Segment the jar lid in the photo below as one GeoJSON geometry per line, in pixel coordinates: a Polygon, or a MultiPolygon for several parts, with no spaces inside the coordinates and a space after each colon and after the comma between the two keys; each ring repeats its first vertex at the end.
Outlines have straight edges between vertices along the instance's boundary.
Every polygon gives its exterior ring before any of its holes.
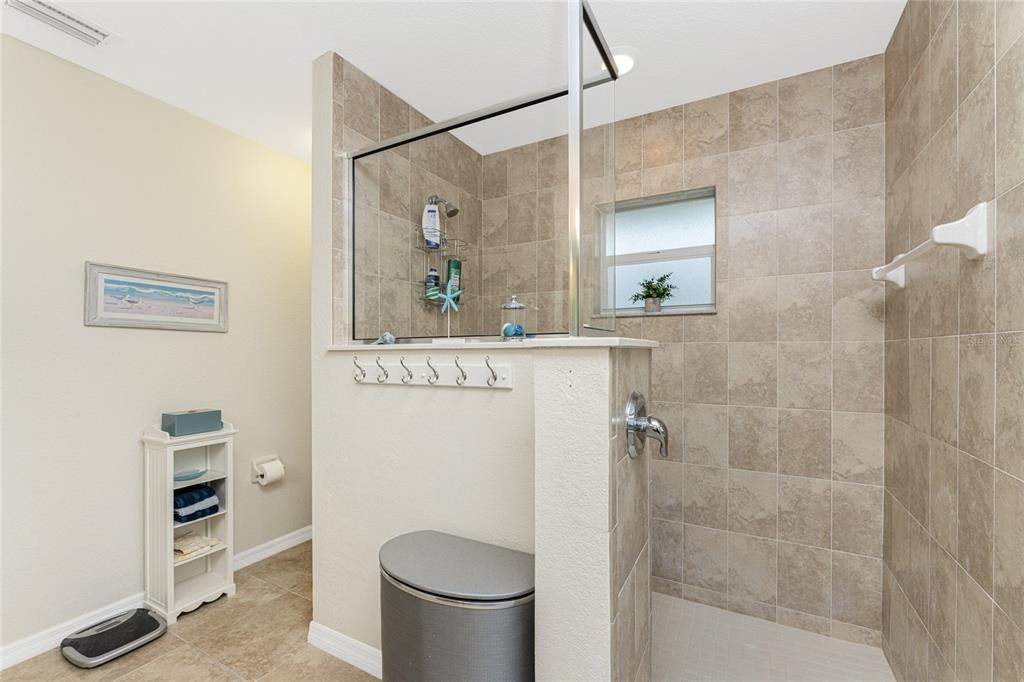
{"type": "Polygon", "coordinates": [[[527,309],[527,306],[519,302],[516,295],[512,295],[509,301],[501,305],[501,309],[527,309]]]}

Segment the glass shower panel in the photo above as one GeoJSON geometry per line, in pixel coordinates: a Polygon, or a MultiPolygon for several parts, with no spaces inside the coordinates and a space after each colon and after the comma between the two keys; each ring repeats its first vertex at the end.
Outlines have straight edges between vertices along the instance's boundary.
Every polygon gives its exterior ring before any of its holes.
{"type": "MultiPolygon", "coordinates": [[[[582,99],[583,127],[581,146],[581,197],[578,307],[582,334],[597,334],[614,333],[616,325],[614,309],[602,304],[606,300],[615,298],[615,280],[604,276],[606,272],[614,271],[616,229],[615,225],[616,169],[615,107],[616,81],[610,80],[605,83],[584,88],[582,99]]],[[[586,32],[584,36],[583,70],[585,83],[609,76],[594,43],[586,32]]]]}

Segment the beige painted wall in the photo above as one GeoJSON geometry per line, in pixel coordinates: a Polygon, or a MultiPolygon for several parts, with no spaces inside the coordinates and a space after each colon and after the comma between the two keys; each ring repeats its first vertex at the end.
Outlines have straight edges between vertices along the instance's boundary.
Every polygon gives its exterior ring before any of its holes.
{"type": "Polygon", "coordinates": [[[142,429],[158,421],[161,411],[202,406],[219,406],[240,431],[236,449],[236,550],[243,550],[310,524],[310,372],[309,368],[310,166],[13,39],[3,37],[3,357],[3,643],[8,643],[143,590],[142,429]],[[221,334],[83,327],[83,264],[86,259],[229,281],[230,332],[221,334]],[[263,490],[248,483],[249,459],[279,452],[289,469],[279,487],[263,490]]]}

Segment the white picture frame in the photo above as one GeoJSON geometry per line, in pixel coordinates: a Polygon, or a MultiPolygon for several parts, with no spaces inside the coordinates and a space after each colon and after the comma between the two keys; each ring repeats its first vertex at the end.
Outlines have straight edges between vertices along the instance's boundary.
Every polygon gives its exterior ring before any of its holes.
{"type": "Polygon", "coordinates": [[[228,284],[224,282],[147,270],[109,265],[86,261],[85,266],[85,301],[84,322],[85,326],[117,327],[226,333],[228,329],[228,284]]]}

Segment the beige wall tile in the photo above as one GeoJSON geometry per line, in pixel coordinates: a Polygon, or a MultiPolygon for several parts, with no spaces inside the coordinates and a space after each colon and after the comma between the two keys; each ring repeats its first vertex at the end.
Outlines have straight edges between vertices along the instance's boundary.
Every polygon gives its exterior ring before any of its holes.
{"type": "Polygon", "coordinates": [[[652,196],[679,191],[684,185],[684,164],[680,162],[659,166],[651,167],[645,163],[644,167],[641,173],[642,196],[652,196]]]}
{"type": "Polygon", "coordinates": [[[766,472],[775,472],[777,468],[777,410],[770,408],[748,407],[733,406],[729,408],[728,441],[728,465],[733,468],[766,472]]]}
{"type": "Polygon", "coordinates": [[[682,488],[683,476],[682,465],[676,462],[652,459],[650,463],[650,485],[651,517],[681,522],[683,513],[683,492],[682,488]]]}
{"type": "Polygon", "coordinates": [[[997,189],[1000,194],[1024,181],[1024,42],[1018,39],[996,66],[997,113],[996,132],[998,142],[996,152],[996,170],[998,181],[997,189]]]}
{"type": "Polygon", "coordinates": [[[729,180],[729,210],[731,215],[776,209],[778,200],[777,183],[777,145],[766,145],[741,151],[735,151],[730,154],[728,174],[729,180]]]}
{"type": "Polygon", "coordinates": [[[684,486],[683,520],[689,524],[725,530],[728,524],[728,469],[685,464],[683,476],[684,486]]]}
{"type": "Polygon", "coordinates": [[[833,412],[832,417],[832,476],[834,480],[881,485],[883,477],[883,435],[884,427],[882,415],[877,414],[842,412],[833,412]]]}
{"type": "Polygon", "coordinates": [[[687,404],[683,409],[684,437],[683,458],[685,462],[723,467],[728,465],[728,413],[729,407],[722,405],[687,404]]]}
{"type": "Polygon", "coordinates": [[[832,583],[833,619],[876,630],[881,628],[881,559],[840,552],[832,552],[832,583]]]}
{"type": "Polygon", "coordinates": [[[827,548],[831,547],[831,503],[832,483],[827,480],[799,477],[779,476],[779,508],[778,529],[779,539],[806,545],[827,548]]]}
{"type": "Polygon", "coordinates": [[[929,592],[927,615],[929,630],[942,656],[951,661],[955,659],[956,588],[958,567],[953,557],[933,542],[930,555],[929,592]]]}
{"type": "Polygon", "coordinates": [[[881,558],[882,532],[882,488],[857,484],[833,482],[832,514],[832,548],[841,551],[881,558]]]}
{"type": "Polygon", "coordinates": [[[1021,560],[1024,554],[1024,483],[997,470],[995,474],[994,490],[994,585],[992,593],[996,603],[1020,627],[1024,626],[1024,564],[1021,560]]]}
{"type": "Polygon", "coordinates": [[[729,94],[714,97],[685,104],[685,155],[687,159],[723,154],[729,150],[729,94]]]}
{"type": "Polygon", "coordinates": [[[727,404],[728,386],[728,343],[693,343],[686,345],[684,360],[685,372],[682,382],[686,403],[700,403],[727,404]]]}
{"type": "Polygon", "coordinates": [[[826,273],[818,274],[785,276],[778,279],[779,341],[830,341],[832,337],[832,276],[826,273]]]}
{"type": "Polygon", "coordinates": [[[342,105],[344,110],[345,124],[361,134],[374,143],[379,140],[380,110],[380,86],[348,61],[344,64],[342,88],[342,105]]]}
{"type": "Polygon", "coordinates": [[[643,164],[644,168],[681,163],[685,157],[685,118],[683,105],[650,113],[643,116],[643,164]]]}
{"type": "Polygon", "coordinates": [[[940,547],[953,556],[957,556],[958,528],[958,454],[955,448],[941,441],[931,440],[929,472],[930,478],[929,493],[930,499],[929,506],[931,514],[929,524],[931,534],[940,547]]]}
{"type": "Polygon", "coordinates": [[[776,406],[778,379],[778,345],[774,343],[730,343],[728,357],[728,398],[731,405],[776,406]]]}
{"type": "MultiPolygon", "coordinates": [[[[649,413],[658,416],[665,423],[670,433],[684,434],[684,408],[682,404],[673,402],[660,402],[652,400],[648,407],[649,413]]],[[[683,462],[683,452],[684,438],[675,437],[670,439],[668,451],[668,459],[677,462],[683,462]]]]}
{"type": "MultiPolygon", "coordinates": [[[[380,136],[383,140],[410,132],[410,108],[408,104],[389,90],[381,86],[380,91],[380,136]]],[[[401,147],[396,150],[401,156],[408,158],[409,152],[408,147],[401,147]]]]}
{"type": "MultiPolygon", "coordinates": [[[[778,542],[778,605],[805,614],[813,614],[827,619],[831,614],[831,553],[824,549],[793,544],[786,542],[778,542]]],[[[795,626],[808,629],[797,622],[795,626]]],[[[822,634],[828,634],[827,626],[822,634]]],[[[780,623],[784,620],[780,613],[780,623]]]]}
{"type": "Polygon", "coordinates": [[[832,352],[831,344],[826,342],[820,343],[779,343],[779,359],[778,400],[780,407],[804,409],[831,409],[832,352]]]}
{"type": "Polygon", "coordinates": [[[730,108],[729,130],[730,134],[730,150],[734,151],[777,142],[778,138],[778,82],[771,82],[731,93],[729,102],[730,108]]]}
{"type": "Polygon", "coordinates": [[[988,462],[993,461],[994,381],[995,336],[990,334],[961,337],[959,349],[959,415],[958,432],[960,449],[988,462]]]}
{"type": "Polygon", "coordinates": [[[885,355],[884,359],[885,367],[885,413],[905,422],[909,421],[909,345],[907,340],[897,340],[885,343],[885,355]]]}
{"type": "Polygon", "coordinates": [[[534,191],[539,188],[537,184],[538,172],[538,144],[527,144],[507,151],[508,165],[507,177],[508,183],[508,192],[510,196],[534,191]]]}
{"type": "Polygon", "coordinates": [[[951,221],[959,218],[961,205],[958,189],[958,163],[957,158],[958,118],[952,115],[938,131],[928,147],[928,177],[930,196],[930,218],[927,222],[933,225],[951,221]]]}
{"type": "Polygon", "coordinates": [[[482,199],[486,199],[508,196],[508,157],[506,153],[500,152],[495,154],[487,155],[482,158],[482,174],[481,179],[482,199]]]}
{"type": "Polygon", "coordinates": [[[843,130],[881,122],[884,120],[884,94],[883,90],[884,66],[884,55],[876,55],[838,65],[833,68],[834,83],[833,112],[835,130],[843,130]]]}
{"type": "Polygon", "coordinates": [[[999,264],[996,285],[996,298],[998,327],[1000,331],[1015,331],[1024,330],[1024,296],[1019,295],[1024,289],[1024,185],[1020,185],[999,198],[996,205],[997,221],[997,250],[999,264]]]}
{"type": "MultiPolygon", "coordinates": [[[[831,624],[827,617],[820,617],[789,609],[778,607],[776,610],[776,622],[782,625],[797,628],[820,635],[829,636],[831,629],[831,624]]],[[[779,599],[782,600],[782,583],[780,578],[779,592],[780,591],[779,599]]],[[[780,562],[780,571],[781,573],[782,567],[780,562]]]]}
{"type": "Polygon", "coordinates": [[[883,354],[882,343],[867,342],[834,343],[833,352],[833,409],[842,411],[859,412],[882,412],[883,354]]]}
{"type": "Polygon", "coordinates": [[[884,284],[872,280],[870,270],[836,272],[833,277],[834,296],[833,313],[833,338],[837,341],[881,341],[884,333],[884,284]]]}
{"type": "Polygon", "coordinates": [[[654,518],[656,519],[651,519],[651,535],[650,539],[651,557],[651,570],[652,576],[682,583],[683,533],[683,524],[654,518]]]}
{"type": "Polygon", "coordinates": [[[931,410],[931,435],[949,444],[956,444],[957,440],[958,370],[958,338],[953,336],[932,338],[931,410]]]}
{"type": "Polygon", "coordinates": [[[997,608],[993,612],[994,619],[993,628],[993,680],[1015,680],[1024,679],[1024,631],[1012,622],[1004,612],[997,608]]]}
{"type": "MultiPolygon", "coordinates": [[[[995,108],[994,76],[990,74],[981,81],[976,89],[961,104],[959,110],[958,167],[958,194],[960,202],[960,213],[964,213],[979,202],[991,200],[995,195],[995,108]]],[[[965,2],[963,6],[983,3],[973,1],[965,2]]]]}
{"type": "Polygon", "coordinates": [[[1024,478],[1024,426],[1020,417],[1024,412],[1024,334],[998,334],[996,353],[996,429],[995,462],[998,467],[1016,476],[1024,478]]]}
{"type": "MultiPolygon", "coordinates": [[[[615,156],[615,174],[620,174],[638,171],[642,166],[643,116],[637,116],[615,122],[614,130],[615,156]]],[[[550,159],[546,164],[552,167],[560,163],[560,169],[564,171],[567,166],[567,136],[552,139],[559,141],[557,148],[549,141],[548,145],[549,149],[544,149],[545,142],[540,143],[540,150],[542,163],[550,159]]],[[[550,183],[551,177],[546,178],[550,182],[545,182],[545,177],[542,172],[540,179],[540,187],[550,183]]]]}
{"type": "MultiPolygon", "coordinates": [[[[779,274],[795,274],[825,272],[832,270],[833,254],[833,233],[832,208],[831,204],[821,204],[779,210],[775,212],[778,226],[778,254],[779,274]]],[[[841,245],[837,236],[836,246],[837,250],[841,245]]],[[[881,222],[879,222],[879,234],[881,234],[881,222]]]]}
{"type": "Polygon", "coordinates": [[[773,604],[767,604],[757,601],[729,595],[727,609],[733,612],[771,622],[775,622],[777,609],[773,604]]]}
{"type": "Polygon", "coordinates": [[[746,278],[770,276],[778,274],[779,255],[777,233],[777,218],[775,211],[761,212],[732,217],[730,221],[729,230],[730,277],[735,278],[746,278]]]}
{"type": "Polygon", "coordinates": [[[520,244],[528,242],[536,242],[538,238],[537,223],[537,193],[533,191],[508,196],[508,238],[510,244],[520,244]]]}
{"type": "Polygon", "coordinates": [[[931,369],[931,340],[927,338],[921,339],[910,339],[908,344],[909,356],[909,373],[908,416],[910,425],[921,432],[927,433],[930,427],[931,409],[930,387],[931,369]]]}
{"type": "MultiPolygon", "coordinates": [[[[775,539],[777,531],[778,499],[778,474],[729,469],[729,499],[728,522],[730,531],[775,539]]],[[[730,561],[730,570],[735,562],[730,561]]],[[[730,532],[730,538],[735,536],[730,532]]]]}
{"type": "Polygon", "coordinates": [[[765,277],[730,281],[729,332],[731,341],[776,341],[778,334],[777,289],[777,277],[765,277]]]}
{"type": "Polygon", "coordinates": [[[725,593],[727,589],[727,544],[729,534],[724,531],[708,529],[686,524],[684,534],[685,540],[683,556],[683,581],[686,585],[721,593],[725,593]]]}
{"type": "Polygon", "coordinates": [[[778,168],[783,169],[778,178],[778,207],[783,208],[818,204],[830,201],[832,192],[832,134],[826,134],[783,142],[778,145],[778,168]]]}
{"type": "Polygon", "coordinates": [[[931,46],[931,99],[930,103],[931,115],[931,132],[937,131],[955,111],[958,102],[957,93],[957,20],[956,13],[949,13],[938,27],[931,46]]]}
{"type": "MultiPolygon", "coordinates": [[[[653,400],[680,403],[683,398],[683,381],[684,351],[682,343],[666,343],[651,351],[651,391],[653,400]]],[[[713,368],[708,368],[709,374],[713,368]]]]}
{"type": "Polygon", "coordinates": [[[730,559],[728,575],[730,600],[734,597],[741,599],[747,599],[766,604],[776,603],[777,587],[777,542],[730,533],[728,541],[728,546],[730,559]]]}
{"type": "MultiPolygon", "coordinates": [[[[778,461],[779,473],[795,476],[802,476],[827,479],[831,476],[832,434],[832,413],[824,410],[802,410],[780,409],[778,417],[778,461]]],[[[881,448],[879,448],[879,460],[881,455],[881,448]]]]}
{"type": "Polygon", "coordinates": [[[380,207],[383,212],[405,219],[411,212],[410,195],[410,166],[409,161],[389,150],[381,155],[380,188],[380,207]]]}
{"type": "Polygon", "coordinates": [[[879,196],[883,193],[884,141],[884,123],[838,132],[834,135],[833,148],[833,196],[835,201],[846,201],[862,197],[879,196]]]}
{"type": "Polygon", "coordinates": [[[958,562],[985,591],[991,592],[993,583],[993,471],[992,467],[966,454],[960,453],[958,469],[958,562]]]}
{"type": "Polygon", "coordinates": [[[884,261],[884,198],[880,196],[861,198],[855,200],[835,203],[833,207],[834,255],[834,271],[843,271],[863,269],[875,267],[884,261]]]}
{"type": "Polygon", "coordinates": [[[701,342],[728,341],[728,321],[729,299],[728,293],[729,281],[721,280],[716,283],[716,313],[685,316],[684,329],[684,337],[686,342],[701,342]]]}
{"type": "Polygon", "coordinates": [[[833,73],[831,67],[780,80],[778,86],[778,110],[779,141],[788,140],[831,132],[833,110],[832,99],[833,73]]]}
{"type": "Polygon", "coordinates": [[[964,101],[993,66],[995,37],[994,32],[994,3],[990,0],[964,0],[957,3],[959,39],[958,71],[959,93],[959,101],[964,101]]]}
{"type": "Polygon", "coordinates": [[[992,628],[993,610],[991,598],[963,570],[959,570],[957,580],[957,593],[956,606],[957,614],[956,637],[956,674],[959,679],[977,681],[992,680],[992,628]]]}

